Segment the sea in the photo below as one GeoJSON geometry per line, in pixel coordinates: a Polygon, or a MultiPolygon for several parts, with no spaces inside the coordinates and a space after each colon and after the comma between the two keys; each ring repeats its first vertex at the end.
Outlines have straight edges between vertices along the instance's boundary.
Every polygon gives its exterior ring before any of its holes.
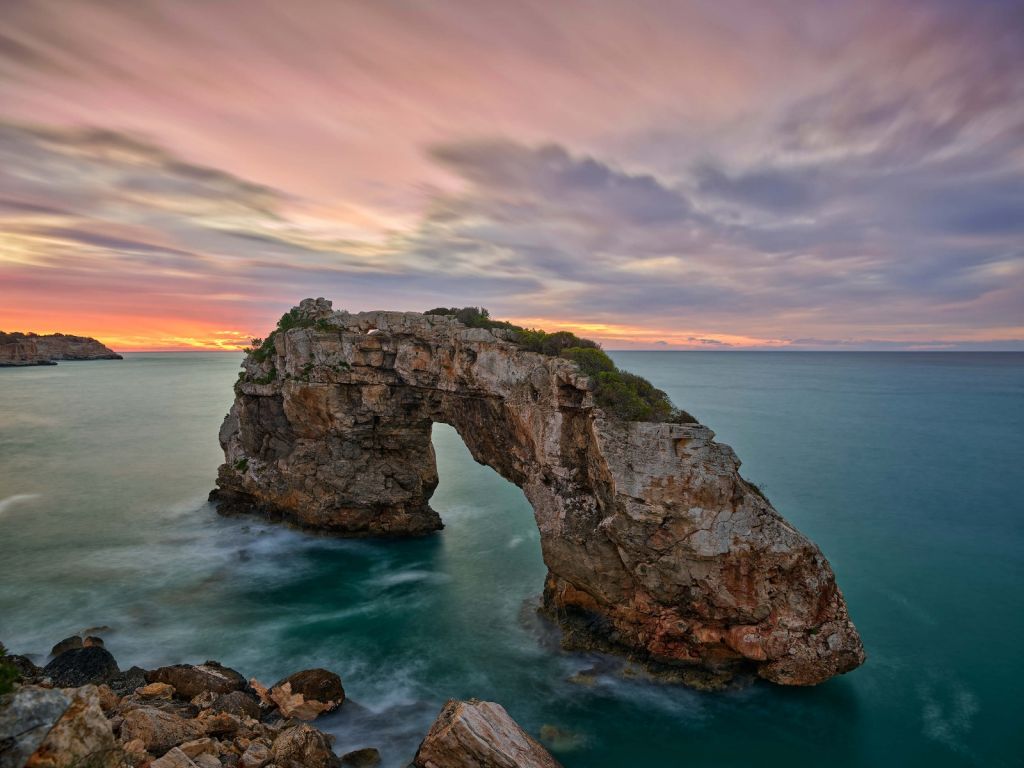
{"type": "Polygon", "coordinates": [[[206,500],[221,461],[217,430],[230,405],[241,356],[229,353],[128,353],[123,361],[65,362],[55,367],[0,369],[0,639],[12,652],[34,654],[42,664],[51,645],[70,634],[97,626],[122,668],[216,659],[266,683],[303,668],[324,667],[340,673],[350,700],[317,724],[337,736],[336,752],[376,746],[389,768],[404,768],[446,699],[474,697],[499,702],[568,768],[779,766],[1024,766],[1024,707],[1021,694],[1024,629],[1024,353],[614,352],[616,364],[648,378],[737,450],[746,477],[761,486],[780,512],[819,545],[832,564],[868,653],[865,666],[814,688],[786,688],[758,681],[715,693],[656,682],[612,660],[560,650],[557,632],[535,613],[545,573],[531,508],[519,489],[472,460],[456,431],[439,423],[432,431],[441,481],[432,502],[447,526],[435,536],[408,541],[348,540],[313,535],[249,518],[221,518],[206,500]]]}

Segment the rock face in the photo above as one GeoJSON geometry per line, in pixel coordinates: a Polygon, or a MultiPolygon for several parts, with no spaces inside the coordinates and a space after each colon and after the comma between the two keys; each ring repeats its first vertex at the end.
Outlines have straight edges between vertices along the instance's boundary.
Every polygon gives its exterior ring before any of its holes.
{"type": "Polygon", "coordinates": [[[477,768],[482,765],[491,768],[560,768],[560,764],[518,725],[500,704],[475,700],[466,702],[449,700],[444,707],[419,748],[413,762],[414,768],[477,768]]]}
{"type": "Polygon", "coordinates": [[[711,669],[727,674],[747,668],[780,684],[812,685],[862,664],[865,654],[829,565],[818,548],[786,522],[756,488],[739,476],[739,459],[702,424],[622,422],[594,405],[590,382],[569,360],[523,351],[501,330],[467,328],[451,317],[394,312],[336,313],[327,300],[306,299],[292,316],[291,328],[276,333],[267,351],[248,355],[219,438],[225,453],[214,494],[223,512],[254,512],[309,528],[349,535],[418,536],[443,527],[429,500],[438,480],[430,434],[434,421],[454,426],[475,458],[521,488],[533,506],[548,574],[544,592],[544,608],[562,624],[568,644],[613,650],[655,665],[711,669]]]}
{"type": "Polygon", "coordinates": [[[78,360],[123,359],[120,355],[93,338],[61,334],[39,335],[31,333],[12,332],[8,333],[0,332],[0,366],[51,365],[58,360],[78,360]]]}

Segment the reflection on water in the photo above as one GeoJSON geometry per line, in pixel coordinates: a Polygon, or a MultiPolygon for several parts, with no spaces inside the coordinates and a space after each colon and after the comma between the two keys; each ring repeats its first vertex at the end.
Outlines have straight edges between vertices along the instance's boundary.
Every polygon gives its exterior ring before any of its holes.
{"type": "Polygon", "coordinates": [[[447,525],[439,535],[411,541],[342,540],[311,535],[253,520],[219,518],[205,501],[220,455],[215,433],[230,401],[238,360],[230,355],[131,355],[124,361],[69,364],[38,371],[0,371],[0,638],[16,651],[45,652],[55,641],[86,626],[109,625],[108,645],[123,666],[218,659],[268,683],[300,668],[323,666],[340,672],[351,699],[320,723],[338,737],[338,752],[375,745],[389,766],[404,766],[446,698],[475,696],[499,701],[531,732],[542,735],[568,768],[680,764],[695,765],[800,764],[1011,764],[1021,750],[1004,666],[1024,621],[1019,586],[1023,534],[1012,480],[1024,462],[1023,365],[975,358],[938,367],[895,356],[638,354],[621,354],[617,361],[651,378],[738,448],[749,477],[764,484],[781,510],[820,543],[834,564],[868,648],[869,664],[854,674],[809,691],[754,685],[711,695],[648,682],[612,660],[562,653],[555,633],[534,612],[545,573],[531,510],[519,490],[472,461],[454,430],[438,424],[434,437],[441,481],[433,502],[447,525]],[[940,417],[956,411],[956,440],[951,440],[940,417]],[[981,458],[964,445],[999,445],[981,458]],[[985,601],[998,592],[999,618],[985,601]]]}

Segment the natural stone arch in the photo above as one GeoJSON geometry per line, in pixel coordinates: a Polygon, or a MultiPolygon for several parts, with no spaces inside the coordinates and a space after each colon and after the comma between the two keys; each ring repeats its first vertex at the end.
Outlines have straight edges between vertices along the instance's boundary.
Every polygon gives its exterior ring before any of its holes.
{"type": "Polygon", "coordinates": [[[736,455],[701,424],[621,422],[594,405],[589,380],[568,360],[524,351],[494,330],[466,328],[451,317],[398,312],[336,313],[325,300],[303,300],[291,329],[275,333],[271,349],[248,356],[220,436],[226,459],[218,474],[216,497],[223,511],[253,511],[303,526],[348,535],[423,535],[441,528],[441,520],[428,504],[438,481],[430,433],[434,421],[453,425],[475,458],[521,488],[534,509],[548,576],[544,592],[544,608],[560,621],[570,644],[604,648],[661,665],[732,671],[747,667],[773,682],[811,685],[863,663],[863,649],[829,565],[818,548],[782,519],[758,490],[740,477],[736,455]]]}

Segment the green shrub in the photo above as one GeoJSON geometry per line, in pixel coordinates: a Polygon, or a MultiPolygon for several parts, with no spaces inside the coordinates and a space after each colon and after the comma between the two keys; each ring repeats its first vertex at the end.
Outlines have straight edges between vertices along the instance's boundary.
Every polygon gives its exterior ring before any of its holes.
{"type": "Polygon", "coordinates": [[[14,684],[20,677],[20,672],[12,663],[6,660],[8,654],[6,648],[0,643],[0,695],[10,693],[13,689],[14,684]]]}
{"type": "Polygon", "coordinates": [[[234,463],[234,468],[238,471],[244,473],[248,468],[248,459],[243,457],[234,463]]]}
{"type": "Polygon", "coordinates": [[[696,419],[686,412],[673,406],[667,394],[639,376],[619,369],[595,341],[579,337],[568,331],[548,332],[538,329],[526,329],[507,322],[492,320],[487,309],[479,307],[452,308],[433,308],[425,314],[452,316],[469,327],[502,328],[513,331],[511,340],[524,349],[549,356],[559,356],[574,362],[592,382],[595,402],[603,409],[621,419],[629,421],[696,423],[696,419]]]}

